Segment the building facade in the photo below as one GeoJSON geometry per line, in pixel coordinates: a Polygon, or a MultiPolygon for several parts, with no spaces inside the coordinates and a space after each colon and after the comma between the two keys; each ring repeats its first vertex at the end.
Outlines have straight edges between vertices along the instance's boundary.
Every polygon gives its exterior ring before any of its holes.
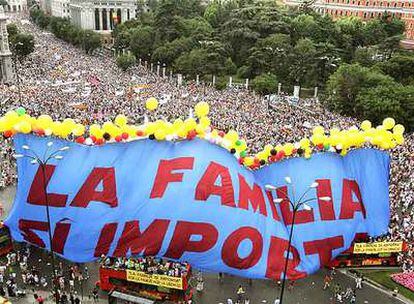
{"type": "Polygon", "coordinates": [[[70,18],[71,15],[70,14],[69,0],[52,0],[50,5],[51,7],[51,15],[57,17],[66,18],[70,18]]]}
{"type": "MultiPolygon", "coordinates": [[[[316,0],[313,6],[315,10],[322,14],[328,14],[335,18],[339,18],[349,16],[355,16],[364,19],[376,18],[386,13],[390,14],[404,21],[406,26],[406,31],[405,35],[408,43],[414,41],[414,0],[316,0]]],[[[299,0],[285,0],[286,5],[298,5],[303,2],[299,0]]]]}
{"type": "Polygon", "coordinates": [[[69,5],[70,9],[71,22],[77,25],[84,29],[88,29],[103,32],[108,31],[112,31],[116,25],[132,19],[136,17],[136,1],[132,0],[117,0],[111,1],[103,0],[71,0],[69,5]]]}
{"type": "Polygon", "coordinates": [[[11,83],[14,79],[14,75],[12,61],[12,53],[10,52],[8,39],[7,26],[7,18],[4,13],[4,10],[2,6],[0,6],[0,81],[3,83],[11,83]]]}
{"type": "Polygon", "coordinates": [[[27,1],[25,0],[7,0],[7,5],[5,8],[6,11],[11,12],[22,12],[27,11],[27,1]]]}

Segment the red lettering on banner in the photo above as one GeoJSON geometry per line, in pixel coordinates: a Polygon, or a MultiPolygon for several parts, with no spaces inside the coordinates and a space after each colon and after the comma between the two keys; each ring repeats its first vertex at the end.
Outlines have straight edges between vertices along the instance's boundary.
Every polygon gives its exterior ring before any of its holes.
{"type": "Polygon", "coordinates": [[[19,229],[21,232],[23,236],[24,240],[37,246],[42,248],[46,247],[44,242],[33,230],[43,231],[46,232],[50,229],[48,229],[48,222],[30,220],[20,219],[18,225],[19,229]]]}
{"type": "Polygon", "coordinates": [[[94,168],[87,178],[86,180],[70,205],[73,207],[77,207],[86,208],[92,200],[93,201],[102,202],[108,204],[112,208],[117,207],[118,203],[117,197],[115,177],[115,171],[113,167],[109,168],[94,168]],[[96,188],[102,181],[102,191],[97,191],[96,188]]]}
{"type": "Polygon", "coordinates": [[[221,204],[232,207],[236,207],[234,200],[234,191],[230,174],[228,168],[212,161],[207,168],[204,174],[198,184],[196,188],[195,199],[200,200],[206,201],[211,195],[217,195],[221,197],[221,204]],[[221,180],[221,185],[219,186],[215,184],[219,176],[221,180]]]}
{"type": "MultiPolygon", "coordinates": [[[[20,219],[18,225],[23,237],[26,241],[35,245],[41,248],[45,248],[45,242],[32,230],[47,232],[49,231],[47,222],[30,220],[20,219]]],[[[53,250],[58,253],[62,254],[64,253],[64,249],[70,229],[71,225],[70,223],[66,223],[58,222],[55,227],[55,229],[52,238],[52,242],[53,250]]]]}
{"type": "Polygon", "coordinates": [[[280,217],[276,208],[276,205],[275,205],[273,196],[272,191],[265,190],[271,208],[272,214],[273,219],[277,221],[280,221],[280,217]]]}
{"type": "MultiPolygon", "coordinates": [[[[278,187],[276,191],[278,198],[283,199],[280,205],[282,215],[285,225],[291,225],[293,220],[293,212],[291,208],[287,194],[288,189],[286,185],[282,187],[278,187]]],[[[314,215],[313,210],[300,210],[296,212],[295,220],[295,224],[300,224],[312,222],[314,221],[314,215]]]]}
{"type": "Polygon", "coordinates": [[[132,221],[126,222],[123,231],[113,255],[119,257],[126,256],[126,255],[130,249],[133,256],[134,255],[142,254],[146,256],[151,255],[157,255],[162,245],[163,240],[167,231],[170,221],[166,220],[156,219],[141,233],[139,226],[139,221],[132,221]]]}
{"type": "Polygon", "coordinates": [[[209,250],[216,244],[218,237],[218,231],[213,225],[208,223],[196,222],[178,221],[176,226],[170,243],[167,251],[164,256],[168,258],[177,259],[181,258],[184,252],[205,252],[209,250]],[[195,235],[201,236],[201,239],[196,241],[190,239],[195,235]]]}
{"type": "Polygon", "coordinates": [[[98,241],[97,245],[94,252],[94,257],[100,257],[103,255],[107,255],[109,251],[111,243],[113,242],[116,232],[118,225],[118,223],[107,223],[109,224],[105,224],[101,231],[98,241]]]}
{"type": "MultiPolygon", "coordinates": [[[[265,276],[270,279],[279,280],[284,270],[284,265],[285,257],[287,253],[288,245],[288,241],[277,237],[272,236],[271,239],[269,248],[268,255],[267,267],[265,276]]],[[[291,246],[289,256],[289,260],[286,277],[291,280],[296,280],[305,277],[307,273],[299,271],[295,269],[300,263],[300,257],[298,252],[295,247],[291,246]]]]}
{"type": "Polygon", "coordinates": [[[267,216],[267,213],[265,201],[261,188],[261,187],[254,183],[253,188],[250,188],[242,174],[238,174],[239,180],[239,200],[238,207],[247,210],[249,209],[249,202],[252,207],[253,211],[255,212],[259,211],[262,215],[267,216]]]}
{"type": "Polygon", "coordinates": [[[55,170],[56,165],[44,165],[45,173],[45,181],[43,181],[43,175],[41,166],[39,166],[32,182],[27,199],[28,204],[47,206],[46,199],[47,194],[48,205],[52,207],[65,207],[67,199],[67,195],[53,193],[45,193],[44,188],[45,190],[44,183],[47,187],[52,177],[55,170]]]}
{"type": "Polygon", "coordinates": [[[54,251],[60,254],[64,254],[64,249],[70,229],[71,225],[71,223],[66,223],[58,222],[55,227],[52,240],[53,248],[54,251]]]}
{"type": "Polygon", "coordinates": [[[305,242],[303,243],[306,256],[307,255],[318,254],[321,268],[326,265],[331,261],[332,257],[332,251],[339,248],[343,247],[344,243],[343,236],[337,236],[333,237],[317,240],[305,242]]]}
{"type": "Polygon", "coordinates": [[[263,240],[262,236],[258,230],[254,228],[250,227],[241,227],[230,234],[226,239],[223,245],[221,254],[223,262],[228,266],[233,268],[242,269],[247,269],[252,267],[257,264],[261,257],[263,248],[263,240]],[[252,249],[248,256],[241,258],[238,253],[238,249],[242,241],[247,239],[251,240],[252,245],[252,249]]]}
{"type": "Polygon", "coordinates": [[[318,184],[317,189],[316,187],[319,208],[321,219],[322,220],[324,221],[335,220],[335,215],[332,196],[331,183],[329,179],[317,179],[316,181],[318,184]],[[331,201],[326,201],[319,199],[322,197],[329,197],[331,201]]]}
{"type": "Polygon", "coordinates": [[[164,194],[166,190],[169,183],[174,182],[182,182],[183,178],[183,173],[174,173],[173,170],[182,170],[186,169],[188,170],[193,169],[194,161],[194,157],[182,157],[169,160],[161,160],[159,164],[153,187],[149,198],[161,198],[164,194]]]}
{"type": "Polygon", "coordinates": [[[356,181],[352,180],[344,179],[343,182],[342,200],[341,204],[341,208],[340,219],[350,219],[354,218],[355,212],[362,212],[363,218],[366,218],[366,211],[362,199],[359,187],[356,181]],[[353,199],[353,194],[355,194],[357,200],[355,202],[353,199]]]}

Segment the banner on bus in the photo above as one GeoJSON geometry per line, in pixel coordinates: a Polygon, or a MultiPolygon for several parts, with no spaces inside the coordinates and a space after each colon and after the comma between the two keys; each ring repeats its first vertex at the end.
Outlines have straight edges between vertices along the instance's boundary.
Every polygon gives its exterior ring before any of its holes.
{"type": "Polygon", "coordinates": [[[353,253],[358,254],[371,254],[390,253],[394,253],[401,252],[403,247],[403,242],[401,241],[397,241],[399,242],[384,242],[362,243],[355,243],[353,249],[353,253]]]}
{"type": "Polygon", "coordinates": [[[169,288],[183,290],[183,279],[180,277],[175,277],[164,275],[153,274],[149,274],[144,272],[132,270],[127,270],[127,281],[158,286],[169,288]]]}
{"type": "Polygon", "coordinates": [[[328,152],[314,154],[311,159],[293,158],[278,162],[254,171],[249,170],[239,164],[235,157],[225,149],[200,139],[177,142],[142,140],[98,146],[87,146],[56,139],[50,147],[48,138],[19,134],[14,137],[16,153],[27,153],[26,145],[41,157],[68,145],[70,149],[62,153],[63,160],[53,158],[43,171],[39,165],[26,158],[18,158],[18,185],[14,206],[6,222],[15,240],[28,242],[39,247],[50,249],[46,205],[50,210],[52,242],[54,251],[70,261],[87,262],[105,256],[123,257],[149,255],[187,262],[196,268],[212,272],[222,272],[252,278],[280,279],[284,269],[284,260],[287,255],[289,233],[293,218],[290,202],[306,202],[295,215],[295,225],[287,276],[291,279],[301,278],[317,270],[343,251],[350,247],[357,233],[367,233],[374,237],[387,232],[389,216],[388,188],[389,158],[387,153],[373,149],[352,150],[345,156],[328,152]],[[43,183],[46,179],[46,194],[43,183]]]}

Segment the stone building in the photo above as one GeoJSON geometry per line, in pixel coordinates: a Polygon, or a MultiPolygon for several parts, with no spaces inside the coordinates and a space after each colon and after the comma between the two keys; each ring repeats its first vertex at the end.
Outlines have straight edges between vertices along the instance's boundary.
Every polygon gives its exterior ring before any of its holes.
{"type": "Polygon", "coordinates": [[[22,12],[27,11],[27,1],[25,0],[7,0],[7,5],[4,9],[9,12],[22,12]]]}
{"type": "Polygon", "coordinates": [[[115,0],[111,1],[103,0],[70,0],[70,6],[71,22],[83,28],[103,32],[108,31],[112,31],[116,25],[136,17],[136,1],[132,0],[115,0]]]}
{"type": "Polygon", "coordinates": [[[13,82],[14,78],[13,68],[12,61],[12,54],[9,48],[8,36],[6,24],[7,18],[4,13],[3,7],[0,5],[0,81],[3,83],[9,83],[13,82]]]}
{"type": "MultiPolygon", "coordinates": [[[[386,12],[391,15],[401,19],[405,22],[406,28],[405,34],[406,38],[402,43],[414,44],[414,0],[317,0],[312,4],[315,10],[322,14],[330,14],[334,19],[349,16],[353,16],[365,19],[375,18],[381,16],[386,12]]],[[[299,5],[304,1],[296,0],[285,0],[286,5],[299,5]]]]}
{"type": "Polygon", "coordinates": [[[68,0],[53,0],[50,5],[51,7],[51,15],[57,17],[66,18],[70,18],[70,9],[69,5],[70,1],[68,0]]]}

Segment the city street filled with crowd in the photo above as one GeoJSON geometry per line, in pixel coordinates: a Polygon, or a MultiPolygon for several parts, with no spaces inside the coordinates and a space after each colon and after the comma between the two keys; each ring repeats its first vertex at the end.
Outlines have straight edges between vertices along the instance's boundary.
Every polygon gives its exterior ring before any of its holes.
{"type": "MultiPolygon", "coordinates": [[[[35,51],[17,66],[19,80],[19,84],[12,86],[0,85],[0,115],[12,109],[23,106],[32,117],[47,113],[54,119],[72,118],[86,125],[103,122],[109,119],[114,119],[117,114],[125,114],[132,123],[142,123],[146,114],[150,120],[163,119],[187,118],[195,104],[200,101],[206,101],[211,107],[210,117],[215,128],[224,130],[235,129],[245,139],[252,152],[257,152],[267,144],[277,145],[281,143],[294,142],[312,134],[312,127],[320,125],[329,130],[332,127],[345,128],[360,124],[357,120],[335,114],[325,109],[316,98],[302,99],[292,104],[287,98],[281,97],[271,102],[244,87],[236,85],[220,91],[215,89],[209,84],[196,84],[195,80],[185,79],[183,86],[178,86],[175,75],[170,76],[169,69],[163,78],[162,70],[157,74],[155,64],[153,71],[141,64],[126,72],[122,72],[116,65],[114,58],[110,55],[89,55],[31,24],[28,19],[15,17],[10,21],[17,23],[22,30],[35,36],[35,51]],[[160,107],[153,114],[146,113],[144,104],[147,97],[154,97],[161,101],[160,107]]],[[[403,145],[397,147],[391,153],[390,199],[391,211],[389,234],[382,236],[381,240],[402,240],[408,243],[408,250],[400,255],[403,272],[414,272],[414,231],[414,134],[407,134],[403,145]]],[[[10,139],[0,141],[0,170],[0,190],[16,184],[17,176],[15,162],[12,158],[13,150],[10,139]]],[[[37,284],[42,284],[40,276],[37,284]]]]}

